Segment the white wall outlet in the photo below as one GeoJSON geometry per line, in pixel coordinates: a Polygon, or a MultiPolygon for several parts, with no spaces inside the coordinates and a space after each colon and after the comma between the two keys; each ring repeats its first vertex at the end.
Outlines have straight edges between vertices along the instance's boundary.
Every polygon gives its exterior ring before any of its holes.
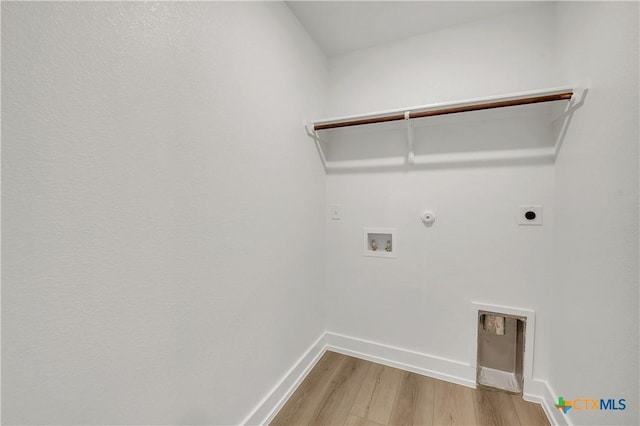
{"type": "Polygon", "coordinates": [[[341,218],[341,213],[340,215],[341,210],[341,206],[338,204],[332,204],[331,207],[331,219],[334,220],[340,220],[341,218]]]}
{"type": "Polygon", "coordinates": [[[519,208],[519,225],[532,225],[537,226],[542,225],[543,221],[542,210],[542,205],[521,205],[519,208]]]}

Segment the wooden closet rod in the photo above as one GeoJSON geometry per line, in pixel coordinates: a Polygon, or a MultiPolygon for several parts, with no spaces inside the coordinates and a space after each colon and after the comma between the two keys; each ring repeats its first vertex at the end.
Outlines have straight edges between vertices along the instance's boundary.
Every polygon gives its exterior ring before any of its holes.
{"type": "MultiPolygon", "coordinates": [[[[432,110],[409,112],[409,119],[473,111],[523,105],[564,100],[570,100],[573,95],[572,91],[562,93],[513,99],[509,100],[473,104],[432,110]]],[[[403,120],[405,119],[405,113],[368,118],[340,121],[331,123],[314,125],[314,131],[345,127],[369,124],[403,120]]]]}

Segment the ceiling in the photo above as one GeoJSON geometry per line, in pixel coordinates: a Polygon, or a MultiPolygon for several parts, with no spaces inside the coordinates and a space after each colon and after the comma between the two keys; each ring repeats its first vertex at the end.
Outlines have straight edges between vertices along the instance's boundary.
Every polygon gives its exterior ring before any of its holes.
{"type": "Polygon", "coordinates": [[[285,1],[288,6],[324,52],[330,56],[401,39],[455,25],[480,19],[518,9],[529,7],[540,2],[532,1],[285,1]]]}

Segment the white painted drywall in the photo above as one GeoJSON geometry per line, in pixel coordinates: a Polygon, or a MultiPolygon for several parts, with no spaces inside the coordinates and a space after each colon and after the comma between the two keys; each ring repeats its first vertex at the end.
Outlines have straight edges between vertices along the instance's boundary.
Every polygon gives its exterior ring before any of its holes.
{"type": "Polygon", "coordinates": [[[2,3],[2,190],[3,194],[2,373],[2,421],[7,424],[232,424],[240,422],[324,330],[324,171],[301,125],[304,118],[320,115],[326,88],[326,63],[323,55],[283,3],[2,3]]]}
{"type": "Polygon", "coordinates": [[[558,6],[557,61],[567,79],[591,79],[590,89],[585,103],[574,116],[559,154],[556,165],[556,232],[554,242],[556,248],[550,352],[549,382],[557,394],[568,400],[578,398],[626,398],[628,408],[623,411],[569,411],[568,416],[574,424],[623,424],[636,425],[640,423],[638,368],[639,359],[638,252],[639,93],[639,48],[639,3],[601,2],[571,3],[559,2],[558,6]]]}
{"type": "Polygon", "coordinates": [[[332,116],[363,113],[411,106],[473,98],[547,87],[557,84],[553,67],[553,47],[555,30],[552,5],[545,5],[505,14],[386,44],[341,55],[331,56],[330,61],[329,111],[332,116]]]}
{"type": "MultiPolygon", "coordinates": [[[[430,168],[405,168],[400,170],[329,174],[327,182],[327,203],[341,205],[342,219],[327,221],[328,245],[327,263],[329,327],[331,331],[469,364],[475,324],[470,322],[471,301],[526,308],[536,310],[536,342],[533,377],[546,377],[547,361],[548,302],[550,293],[554,219],[553,164],[491,162],[483,164],[446,164],[430,168]],[[398,259],[386,259],[362,256],[362,227],[392,227],[398,230],[398,259]],[[518,227],[518,205],[541,204],[544,209],[544,227],[518,227]],[[434,211],[437,221],[428,229],[419,220],[426,209],[434,211]]],[[[554,7],[545,5],[372,48],[330,58],[330,115],[357,113],[536,89],[558,85],[553,58],[555,22],[554,7]]],[[[493,144],[490,128],[477,135],[453,127],[450,132],[436,132],[438,145],[447,150],[447,142],[465,144],[471,136],[480,147],[493,144]]],[[[518,130],[507,124],[515,146],[519,144],[518,130]]],[[[502,138],[502,124],[494,124],[494,138],[502,138]]],[[[519,128],[522,138],[529,138],[530,125],[519,128]]],[[[363,141],[362,156],[369,156],[363,141]]]]}
{"type": "Polygon", "coordinates": [[[428,3],[411,1],[286,1],[287,5],[294,13],[328,56],[344,53],[385,43],[492,16],[514,9],[530,7],[536,1],[505,1],[477,2],[469,1],[461,2],[433,1],[428,3]]]}

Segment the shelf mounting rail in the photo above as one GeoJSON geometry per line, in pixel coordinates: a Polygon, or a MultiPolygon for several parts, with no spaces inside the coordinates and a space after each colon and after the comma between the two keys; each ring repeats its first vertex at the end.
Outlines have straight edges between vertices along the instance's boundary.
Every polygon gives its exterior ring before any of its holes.
{"type": "Polygon", "coordinates": [[[338,128],[411,119],[450,114],[507,107],[565,100],[571,100],[574,93],[572,89],[566,89],[551,93],[534,94],[536,92],[525,93],[521,95],[471,100],[465,102],[445,104],[411,108],[410,110],[394,111],[387,113],[373,114],[369,116],[357,116],[340,119],[324,120],[313,124],[313,131],[317,131],[338,128]]]}

